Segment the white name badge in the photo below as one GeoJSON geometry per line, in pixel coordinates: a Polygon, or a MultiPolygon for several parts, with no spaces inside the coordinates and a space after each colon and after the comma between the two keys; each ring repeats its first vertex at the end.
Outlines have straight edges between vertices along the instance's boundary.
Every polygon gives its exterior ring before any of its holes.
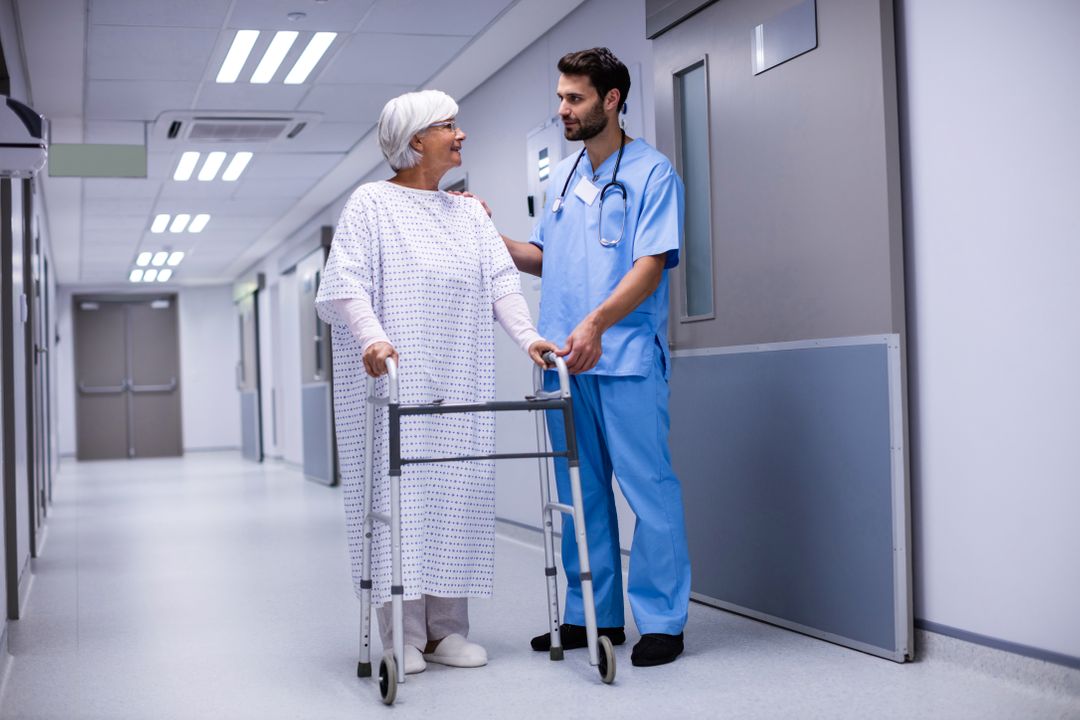
{"type": "Polygon", "coordinates": [[[599,193],[599,188],[583,176],[574,188],[574,194],[583,201],[587,205],[591,206],[599,193]]]}

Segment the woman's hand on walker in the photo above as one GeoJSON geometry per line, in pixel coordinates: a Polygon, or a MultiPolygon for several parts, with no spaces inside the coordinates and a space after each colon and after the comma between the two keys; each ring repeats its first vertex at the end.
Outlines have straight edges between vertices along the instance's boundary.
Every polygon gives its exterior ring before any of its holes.
{"type": "Polygon", "coordinates": [[[389,342],[378,341],[369,346],[363,355],[363,362],[365,370],[371,377],[378,377],[386,374],[386,359],[392,357],[397,363],[398,359],[398,355],[394,347],[389,342]]]}
{"type": "Polygon", "coordinates": [[[533,362],[542,368],[549,367],[542,356],[548,352],[555,352],[559,349],[556,345],[546,340],[539,340],[532,343],[528,349],[528,353],[533,362]]]}

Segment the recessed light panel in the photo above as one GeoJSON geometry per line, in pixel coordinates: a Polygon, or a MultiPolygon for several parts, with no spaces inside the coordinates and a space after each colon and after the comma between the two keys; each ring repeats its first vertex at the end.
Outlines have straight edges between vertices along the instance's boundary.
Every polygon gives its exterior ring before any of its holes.
{"type": "Polygon", "coordinates": [[[294,66],[284,79],[284,84],[300,84],[304,82],[330,46],[338,33],[332,32],[316,32],[294,66]]]}
{"type": "Polygon", "coordinates": [[[227,155],[225,152],[217,151],[209,153],[198,175],[198,181],[212,181],[216,176],[227,155]]]}
{"type": "Polygon", "coordinates": [[[239,30],[235,37],[219,72],[216,79],[217,83],[232,83],[237,80],[259,35],[259,31],[253,30],[239,30]]]}
{"type": "Polygon", "coordinates": [[[190,220],[190,214],[179,214],[175,216],[169,229],[173,233],[178,233],[183,232],[190,220]]]}
{"type": "Polygon", "coordinates": [[[250,82],[257,84],[270,83],[298,35],[297,31],[278,31],[275,35],[253,74],[250,82]]]}
{"type": "Polygon", "coordinates": [[[242,151],[235,154],[224,172],[221,179],[224,181],[236,181],[240,176],[252,158],[254,153],[242,151]]]}
{"type": "Polygon", "coordinates": [[[179,181],[188,181],[191,177],[200,157],[200,152],[188,151],[183,153],[174,173],[174,180],[179,181]]]}
{"type": "Polygon", "coordinates": [[[203,213],[195,215],[195,216],[188,227],[188,231],[192,233],[197,233],[202,231],[206,226],[210,219],[210,215],[203,213]]]}

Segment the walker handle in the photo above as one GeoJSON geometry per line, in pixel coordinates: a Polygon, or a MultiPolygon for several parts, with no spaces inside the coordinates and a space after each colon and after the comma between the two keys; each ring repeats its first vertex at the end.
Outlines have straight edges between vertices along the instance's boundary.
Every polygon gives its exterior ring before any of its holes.
{"type": "Polygon", "coordinates": [[[387,357],[385,361],[388,379],[388,402],[392,404],[397,404],[399,400],[398,370],[396,360],[392,357],[387,357]]]}
{"type": "MultiPolygon", "coordinates": [[[[554,365],[559,377],[560,391],[560,395],[565,398],[570,396],[569,374],[564,359],[551,351],[549,351],[543,354],[542,359],[550,365],[554,365]]],[[[534,392],[538,395],[543,392],[543,368],[534,365],[533,371],[534,381],[534,392]]]]}

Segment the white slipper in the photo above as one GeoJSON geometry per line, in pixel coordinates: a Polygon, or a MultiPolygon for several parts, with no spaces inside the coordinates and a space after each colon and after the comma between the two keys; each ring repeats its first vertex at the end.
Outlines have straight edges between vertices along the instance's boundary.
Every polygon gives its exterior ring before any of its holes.
{"type": "Polygon", "coordinates": [[[428,661],[449,666],[467,668],[485,666],[488,660],[486,650],[478,644],[467,641],[462,635],[454,633],[446,637],[438,644],[433,652],[424,654],[423,658],[428,661]]]}
{"type": "Polygon", "coordinates": [[[405,674],[415,674],[420,673],[426,670],[427,664],[421,651],[417,648],[411,645],[405,645],[404,650],[404,668],[405,674]]]}

